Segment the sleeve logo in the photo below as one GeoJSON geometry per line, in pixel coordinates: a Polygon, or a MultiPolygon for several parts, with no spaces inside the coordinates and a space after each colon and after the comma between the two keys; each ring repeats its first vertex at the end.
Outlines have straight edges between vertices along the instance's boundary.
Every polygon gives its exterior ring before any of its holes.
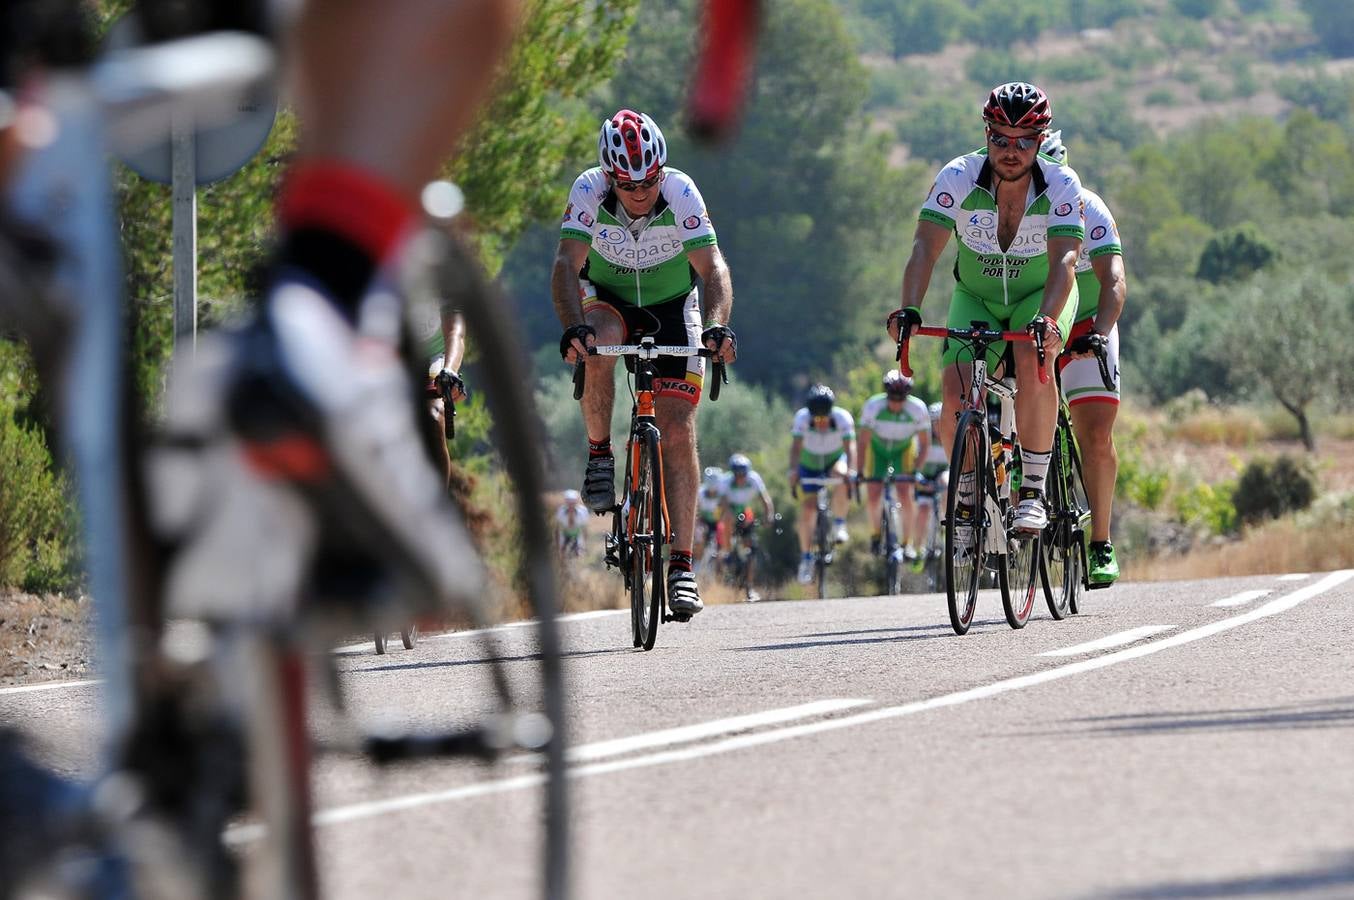
{"type": "Polygon", "coordinates": [[[567,222],[571,220],[573,208],[573,204],[569,203],[567,206],[562,219],[563,222],[567,222]]]}
{"type": "Polygon", "coordinates": [[[700,227],[702,221],[699,216],[692,215],[686,218],[683,223],[684,227],[688,230],[694,230],[700,227]]]}
{"type": "Polygon", "coordinates": [[[592,227],[594,220],[592,216],[587,211],[580,211],[578,215],[578,220],[586,227],[592,227]]]}
{"type": "Polygon", "coordinates": [[[1107,232],[1107,229],[1102,225],[1097,225],[1091,230],[1090,234],[1091,240],[1099,240],[1103,238],[1107,232]]]}
{"type": "Polygon", "coordinates": [[[951,194],[942,191],[936,198],[938,205],[946,209],[951,208],[954,204],[954,199],[951,194]]]}
{"type": "Polygon", "coordinates": [[[1065,217],[1071,214],[1073,207],[1071,203],[1063,203],[1054,210],[1054,215],[1058,217],[1065,217]]]}

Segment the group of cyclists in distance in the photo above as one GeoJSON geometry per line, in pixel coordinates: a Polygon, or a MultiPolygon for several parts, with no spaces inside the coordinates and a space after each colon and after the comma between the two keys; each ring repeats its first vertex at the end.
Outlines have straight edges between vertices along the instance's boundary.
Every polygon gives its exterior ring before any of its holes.
{"type": "MultiPolygon", "coordinates": [[[[1087,554],[1089,583],[1106,587],[1119,577],[1110,524],[1117,459],[1112,434],[1120,396],[1117,320],[1123,308],[1126,282],[1118,229],[1103,199],[1085,187],[1071,167],[1046,93],[1028,82],[1011,82],[993,88],[982,108],[986,145],[954,158],[939,171],[922,206],[902,284],[901,305],[884,320],[889,337],[900,342],[922,323],[921,305],[940,255],[953,234],[959,245],[947,326],[1027,331],[1056,365],[1081,453],[1093,524],[1087,554]],[[1096,353],[1107,363],[1113,386],[1103,381],[1096,353]]],[[[584,359],[588,377],[581,405],[590,443],[580,499],[596,515],[616,508],[615,465],[610,435],[614,358],[587,355],[589,347],[654,338],[656,343],[706,347],[727,363],[737,357],[737,339],[730,325],[733,285],[704,200],[690,176],[668,164],[666,141],[649,115],[623,108],[601,125],[597,165],[577,176],[564,211],[551,285],[553,303],[563,327],[560,353],[569,364],[584,359]]],[[[798,496],[799,582],[809,582],[814,562],[813,534],[818,490],[830,490],[833,540],[845,544],[850,500],[857,482],[864,482],[874,553],[878,554],[882,481],[892,472],[899,509],[902,554],[916,561],[936,502],[944,505],[945,489],[957,490],[956,527],[960,533],[974,521],[974,472],[946,473],[960,403],[973,369],[957,342],[947,340],[942,351],[942,395],[929,405],[914,394],[912,378],[890,369],[855,418],[824,383],[811,386],[792,422],[788,482],[798,496]]],[[[732,527],[753,528],[760,510],[770,522],[775,512],[763,480],[741,452],[730,459],[727,474],[709,467],[700,478],[695,422],[706,370],[703,358],[661,360],[656,415],[663,437],[663,470],[673,534],[668,562],[668,603],[686,619],[703,608],[693,566],[711,540],[723,543],[732,527]]],[[[1016,379],[1015,420],[1023,476],[1015,510],[1014,528],[1036,534],[1049,523],[1044,491],[1060,398],[1052,378],[1041,382],[1034,343],[995,344],[989,351],[988,370],[1016,379]]]]}

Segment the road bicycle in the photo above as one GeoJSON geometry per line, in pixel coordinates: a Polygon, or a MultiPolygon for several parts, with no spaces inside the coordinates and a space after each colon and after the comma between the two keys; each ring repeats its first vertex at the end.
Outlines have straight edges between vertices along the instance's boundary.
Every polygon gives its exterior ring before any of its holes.
{"type": "Polygon", "coordinates": [[[729,546],[723,557],[722,572],[725,583],[737,589],[745,599],[752,599],[755,594],[752,582],[752,572],[764,570],[762,552],[756,540],[755,530],[758,522],[750,513],[741,512],[736,516],[729,538],[729,546]]]}
{"type": "Polygon", "coordinates": [[[296,492],[253,475],[227,427],[219,384],[233,339],[202,342],[195,363],[176,363],[163,429],[146,433],[128,374],[118,228],[106,152],[108,134],[137,135],[185,105],[231,109],[274,67],[270,45],[250,35],[217,33],[115,52],[93,67],[48,70],[37,98],[52,119],[52,141],[24,161],[0,239],[0,313],[30,342],[45,383],[60,391],[58,431],[77,473],[102,680],[101,769],[90,783],[56,776],[31,759],[15,734],[0,731],[0,894],[15,896],[234,898],[246,884],[264,896],[309,899],[321,895],[311,824],[311,765],[315,751],[358,754],[381,766],[406,760],[467,757],[488,760],[527,751],[543,768],[541,887],[546,898],[567,894],[563,702],[551,561],[549,533],[536,500],[542,493],[532,399],[512,361],[523,358],[496,297],[464,248],[439,228],[427,230],[409,249],[409,293],[427,288],[464,311],[494,376],[488,396],[506,469],[515,482],[525,552],[523,574],[540,648],[539,682],[528,689],[508,677],[492,632],[479,635],[485,654],[487,712],[446,733],[366,735],[341,717],[324,741],[312,734],[306,715],[313,698],[341,710],[332,644],[355,631],[384,630],[452,609],[481,626],[491,626],[481,565],[459,520],[448,518],[445,569],[427,572],[389,535],[336,536],[344,517],[323,524],[296,492]],[[243,815],[267,832],[245,875],[222,833],[243,815]],[[196,636],[190,647],[161,639],[171,618],[196,636]],[[33,261],[55,259],[50,272],[33,261]]]}
{"type": "MultiPolygon", "coordinates": [[[[666,605],[665,547],[672,539],[671,526],[663,475],[661,433],[655,416],[657,359],[701,357],[711,360],[710,399],[716,401],[727,378],[725,367],[709,348],[671,345],[657,345],[652,337],[643,337],[638,344],[590,346],[587,355],[620,357],[631,361],[632,411],[626,446],[624,483],[620,502],[612,510],[612,528],[605,538],[605,566],[620,569],[630,601],[633,645],[648,651],[655,645],[659,622],[687,622],[691,616],[671,614],[666,605]]],[[[581,399],[585,385],[585,364],[580,358],[574,369],[574,396],[581,399]]]]}
{"type": "Polygon", "coordinates": [[[985,322],[973,321],[968,329],[921,325],[899,335],[899,369],[909,376],[908,343],[912,334],[945,338],[961,345],[961,357],[971,360],[972,374],[961,404],[950,463],[950,484],[946,506],[944,567],[948,608],[952,629],[961,636],[969,630],[975,610],[983,570],[994,570],[1008,624],[1016,630],[1025,626],[1032,611],[1039,578],[1042,534],[1031,534],[1013,528],[1014,510],[1010,473],[1016,452],[1014,440],[1014,378],[990,378],[987,368],[987,350],[993,343],[1025,341],[1035,342],[1041,381],[1048,381],[1042,341],[1023,331],[992,331],[985,322]],[[1000,399],[1001,413],[996,436],[991,432],[986,407],[986,395],[989,391],[1000,399]],[[963,542],[959,533],[961,498],[966,493],[971,501],[968,540],[963,542]],[[967,479],[972,491],[962,489],[967,479]]]}
{"type": "MultiPolygon", "coordinates": [[[[1080,451],[1070,419],[1070,407],[1061,387],[1061,366],[1054,366],[1058,386],[1059,408],[1047,485],[1048,524],[1043,533],[1043,548],[1040,576],[1047,605],[1053,618],[1060,620],[1080,611],[1080,591],[1109,586],[1090,584],[1087,551],[1091,525],[1090,507],[1084,481],[1080,451]]],[[[1108,391],[1115,389],[1102,345],[1093,342],[1090,347],[1097,360],[1102,381],[1108,391]]]]}
{"type": "Polygon", "coordinates": [[[902,593],[903,579],[907,564],[901,539],[902,531],[900,519],[901,505],[897,499],[895,484],[914,484],[921,480],[917,475],[898,475],[892,466],[888,466],[881,481],[880,544],[880,555],[883,561],[882,574],[882,589],[884,594],[890,596],[902,593]]]}
{"type": "Polygon", "coordinates": [[[944,530],[940,511],[943,495],[940,481],[922,478],[918,481],[918,485],[928,485],[935,491],[927,505],[931,512],[927,518],[926,533],[923,541],[920,561],[922,574],[928,592],[938,591],[942,589],[944,577],[944,530]]]}
{"type": "Polygon", "coordinates": [[[799,479],[793,493],[797,498],[799,486],[818,486],[815,496],[815,518],[811,540],[814,556],[814,582],[816,586],[816,597],[824,600],[827,596],[827,570],[834,563],[836,543],[831,508],[831,489],[849,481],[841,476],[806,476],[799,479]]]}

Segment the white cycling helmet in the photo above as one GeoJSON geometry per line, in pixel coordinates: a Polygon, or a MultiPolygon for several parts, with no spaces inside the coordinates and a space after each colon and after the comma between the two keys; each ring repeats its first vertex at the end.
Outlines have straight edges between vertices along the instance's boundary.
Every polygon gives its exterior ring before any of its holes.
{"type": "Polygon", "coordinates": [[[579,490],[569,489],[563,493],[563,502],[570,504],[575,504],[581,502],[581,496],[579,490]]]}
{"type": "Polygon", "coordinates": [[[618,181],[642,181],[659,173],[667,162],[666,142],[660,129],[650,116],[627,109],[622,109],[603,123],[599,136],[599,160],[602,170],[618,181]]]}
{"type": "Polygon", "coordinates": [[[943,405],[939,400],[929,405],[928,408],[930,419],[933,424],[939,420],[942,411],[943,405]]]}
{"type": "Polygon", "coordinates": [[[1052,158],[1060,165],[1067,165],[1068,150],[1061,140],[1061,130],[1050,132],[1040,147],[1040,152],[1052,158]]]}

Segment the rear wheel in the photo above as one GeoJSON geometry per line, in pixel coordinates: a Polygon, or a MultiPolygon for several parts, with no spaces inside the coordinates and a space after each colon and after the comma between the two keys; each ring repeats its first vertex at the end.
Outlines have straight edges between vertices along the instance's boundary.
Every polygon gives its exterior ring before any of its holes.
{"type": "Polygon", "coordinates": [[[386,653],[387,645],[387,634],[383,631],[376,631],[374,635],[375,651],[377,655],[382,655],[386,653]]]}
{"type": "Polygon", "coordinates": [[[894,527],[894,511],[892,507],[892,498],[886,493],[882,499],[881,514],[880,545],[884,555],[883,577],[883,592],[887,595],[895,595],[901,592],[902,566],[897,550],[898,534],[894,527]]]}
{"type": "Polygon", "coordinates": [[[944,564],[947,600],[951,624],[957,635],[965,634],[971,625],[976,605],[984,558],[985,527],[983,511],[986,444],[984,438],[986,423],[977,412],[970,410],[962,415],[958,424],[951,459],[952,484],[948,494],[946,511],[944,564]],[[959,535],[960,489],[967,473],[973,484],[972,493],[964,498],[973,506],[968,536],[959,535]]]}
{"type": "Polygon", "coordinates": [[[1014,629],[1023,628],[1028,621],[1035,604],[1036,592],[1040,585],[1040,553],[1042,532],[1031,536],[1008,539],[1008,546],[1011,552],[1007,559],[1007,568],[1009,572],[1009,589],[1003,592],[1003,603],[1008,624],[1014,629]]]}
{"type": "Polygon", "coordinates": [[[419,629],[417,623],[412,623],[401,631],[402,642],[405,649],[413,650],[416,645],[419,633],[419,629]]]}
{"type": "Polygon", "coordinates": [[[1052,616],[1057,620],[1076,612],[1084,569],[1084,530],[1088,523],[1089,513],[1077,463],[1075,447],[1066,420],[1061,418],[1055,435],[1054,450],[1049,472],[1049,489],[1050,523],[1044,534],[1043,558],[1045,571],[1041,574],[1046,601],[1052,616]]]}
{"type": "MultiPolygon", "coordinates": [[[[817,590],[817,598],[826,599],[826,583],[828,560],[833,548],[832,544],[834,536],[832,535],[827,511],[820,507],[817,514],[816,525],[816,538],[817,552],[815,562],[815,575],[817,590]]],[[[827,490],[827,486],[820,486],[819,491],[827,490]]]]}
{"type": "Polygon", "coordinates": [[[636,444],[635,485],[630,497],[630,518],[631,568],[630,589],[635,646],[650,650],[654,645],[662,612],[664,595],[662,553],[664,536],[661,505],[657,500],[662,477],[658,471],[657,437],[649,433],[636,444]]]}

